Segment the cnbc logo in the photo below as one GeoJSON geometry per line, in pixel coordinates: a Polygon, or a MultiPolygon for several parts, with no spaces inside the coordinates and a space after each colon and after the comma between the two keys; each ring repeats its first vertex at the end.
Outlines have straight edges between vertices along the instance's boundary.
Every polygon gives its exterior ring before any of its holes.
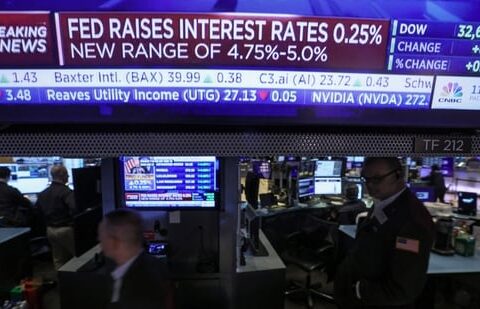
{"type": "Polygon", "coordinates": [[[438,98],[439,102],[446,103],[461,103],[463,95],[462,88],[459,84],[455,82],[455,83],[450,82],[445,85],[442,88],[441,98],[438,98]]]}

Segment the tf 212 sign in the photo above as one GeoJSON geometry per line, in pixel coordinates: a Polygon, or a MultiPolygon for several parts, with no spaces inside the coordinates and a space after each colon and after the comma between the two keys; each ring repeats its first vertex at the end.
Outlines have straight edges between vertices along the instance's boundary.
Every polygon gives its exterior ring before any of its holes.
{"type": "Polygon", "coordinates": [[[414,153],[442,153],[463,154],[470,153],[472,148],[472,142],[471,138],[415,138],[414,153]]]}

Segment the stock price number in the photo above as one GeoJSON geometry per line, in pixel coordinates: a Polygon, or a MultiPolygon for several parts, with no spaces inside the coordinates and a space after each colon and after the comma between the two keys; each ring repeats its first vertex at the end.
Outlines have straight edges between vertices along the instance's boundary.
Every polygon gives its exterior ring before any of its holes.
{"type": "Polygon", "coordinates": [[[319,77],[319,85],[324,86],[334,86],[332,85],[339,86],[350,86],[351,84],[351,77],[347,75],[339,75],[325,74],[321,74],[319,77]]]}
{"type": "Polygon", "coordinates": [[[480,39],[480,25],[464,24],[459,24],[457,30],[457,37],[460,38],[474,40],[480,39]]]}
{"type": "Polygon", "coordinates": [[[3,90],[5,91],[0,91],[0,100],[3,100],[7,102],[31,102],[32,98],[32,97],[30,89],[15,88],[12,88],[8,89],[3,90]]]}
{"type": "Polygon", "coordinates": [[[257,99],[257,93],[255,90],[247,89],[226,89],[224,90],[223,91],[223,101],[228,102],[255,102],[257,99]]]}
{"type": "Polygon", "coordinates": [[[13,72],[12,75],[12,79],[13,83],[37,83],[38,81],[37,75],[36,72],[13,72]]]}
{"type": "Polygon", "coordinates": [[[242,73],[238,72],[218,72],[216,76],[216,80],[218,83],[231,84],[238,83],[242,83],[243,79],[242,73]]]}
{"type": "Polygon", "coordinates": [[[389,77],[384,76],[378,77],[367,76],[365,81],[365,85],[368,87],[380,87],[385,88],[389,86],[389,77]]]}
{"type": "Polygon", "coordinates": [[[270,94],[270,98],[272,102],[287,103],[295,103],[297,100],[297,91],[293,90],[282,90],[284,91],[278,90],[272,90],[270,94]]]}
{"type": "Polygon", "coordinates": [[[170,83],[196,83],[200,82],[201,76],[199,72],[185,72],[178,71],[174,72],[168,72],[168,76],[167,81],[170,83]]]}

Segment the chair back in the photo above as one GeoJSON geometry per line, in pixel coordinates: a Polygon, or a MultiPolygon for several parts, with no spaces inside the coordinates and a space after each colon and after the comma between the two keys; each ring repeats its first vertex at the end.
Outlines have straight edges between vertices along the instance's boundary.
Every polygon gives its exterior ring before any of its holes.
{"type": "Polygon", "coordinates": [[[330,221],[323,219],[313,215],[308,215],[305,220],[304,228],[302,228],[307,234],[311,234],[315,235],[316,240],[320,240],[326,242],[336,246],[338,239],[338,229],[339,225],[338,222],[330,221]]]}

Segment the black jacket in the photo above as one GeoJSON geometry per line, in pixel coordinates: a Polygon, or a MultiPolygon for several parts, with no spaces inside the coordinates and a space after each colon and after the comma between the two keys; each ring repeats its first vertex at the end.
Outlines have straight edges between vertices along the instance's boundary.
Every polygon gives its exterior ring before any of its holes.
{"type": "Polygon", "coordinates": [[[73,217],[77,212],[75,205],[73,191],[67,186],[63,184],[55,182],[53,182],[50,186],[39,194],[37,200],[36,205],[41,211],[44,216],[46,225],[55,227],[73,225],[73,217]]]}
{"type": "MultiPolygon", "coordinates": [[[[106,307],[109,309],[129,309],[133,308],[152,309],[168,309],[173,308],[172,291],[169,281],[166,277],[166,272],[163,264],[158,259],[143,252],[138,257],[132,264],[123,277],[119,301],[115,303],[109,303],[106,307]]],[[[109,285],[109,298],[112,294],[114,281],[111,279],[109,285]]]]}
{"type": "Polygon", "coordinates": [[[428,181],[429,185],[433,187],[435,192],[436,197],[439,197],[443,203],[443,197],[445,194],[447,190],[445,183],[444,177],[440,171],[433,171],[430,175],[422,179],[428,181]]]}
{"type": "Polygon", "coordinates": [[[19,190],[11,186],[4,182],[0,182],[0,217],[4,217],[3,221],[8,225],[17,226],[22,225],[26,225],[18,209],[24,209],[28,210],[31,208],[31,204],[29,200],[22,195],[19,190]]]}
{"type": "Polygon", "coordinates": [[[359,225],[354,246],[349,254],[343,261],[338,268],[335,280],[335,299],[341,308],[413,308],[416,299],[422,291],[426,279],[430,250],[433,240],[433,223],[430,215],[425,207],[407,188],[400,196],[389,205],[384,208],[384,212],[388,220],[381,225],[376,218],[371,218],[372,208],[370,212],[368,218],[359,225]],[[354,284],[360,280],[360,290],[361,300],[357,299],[354,293],[354,284]]]}

